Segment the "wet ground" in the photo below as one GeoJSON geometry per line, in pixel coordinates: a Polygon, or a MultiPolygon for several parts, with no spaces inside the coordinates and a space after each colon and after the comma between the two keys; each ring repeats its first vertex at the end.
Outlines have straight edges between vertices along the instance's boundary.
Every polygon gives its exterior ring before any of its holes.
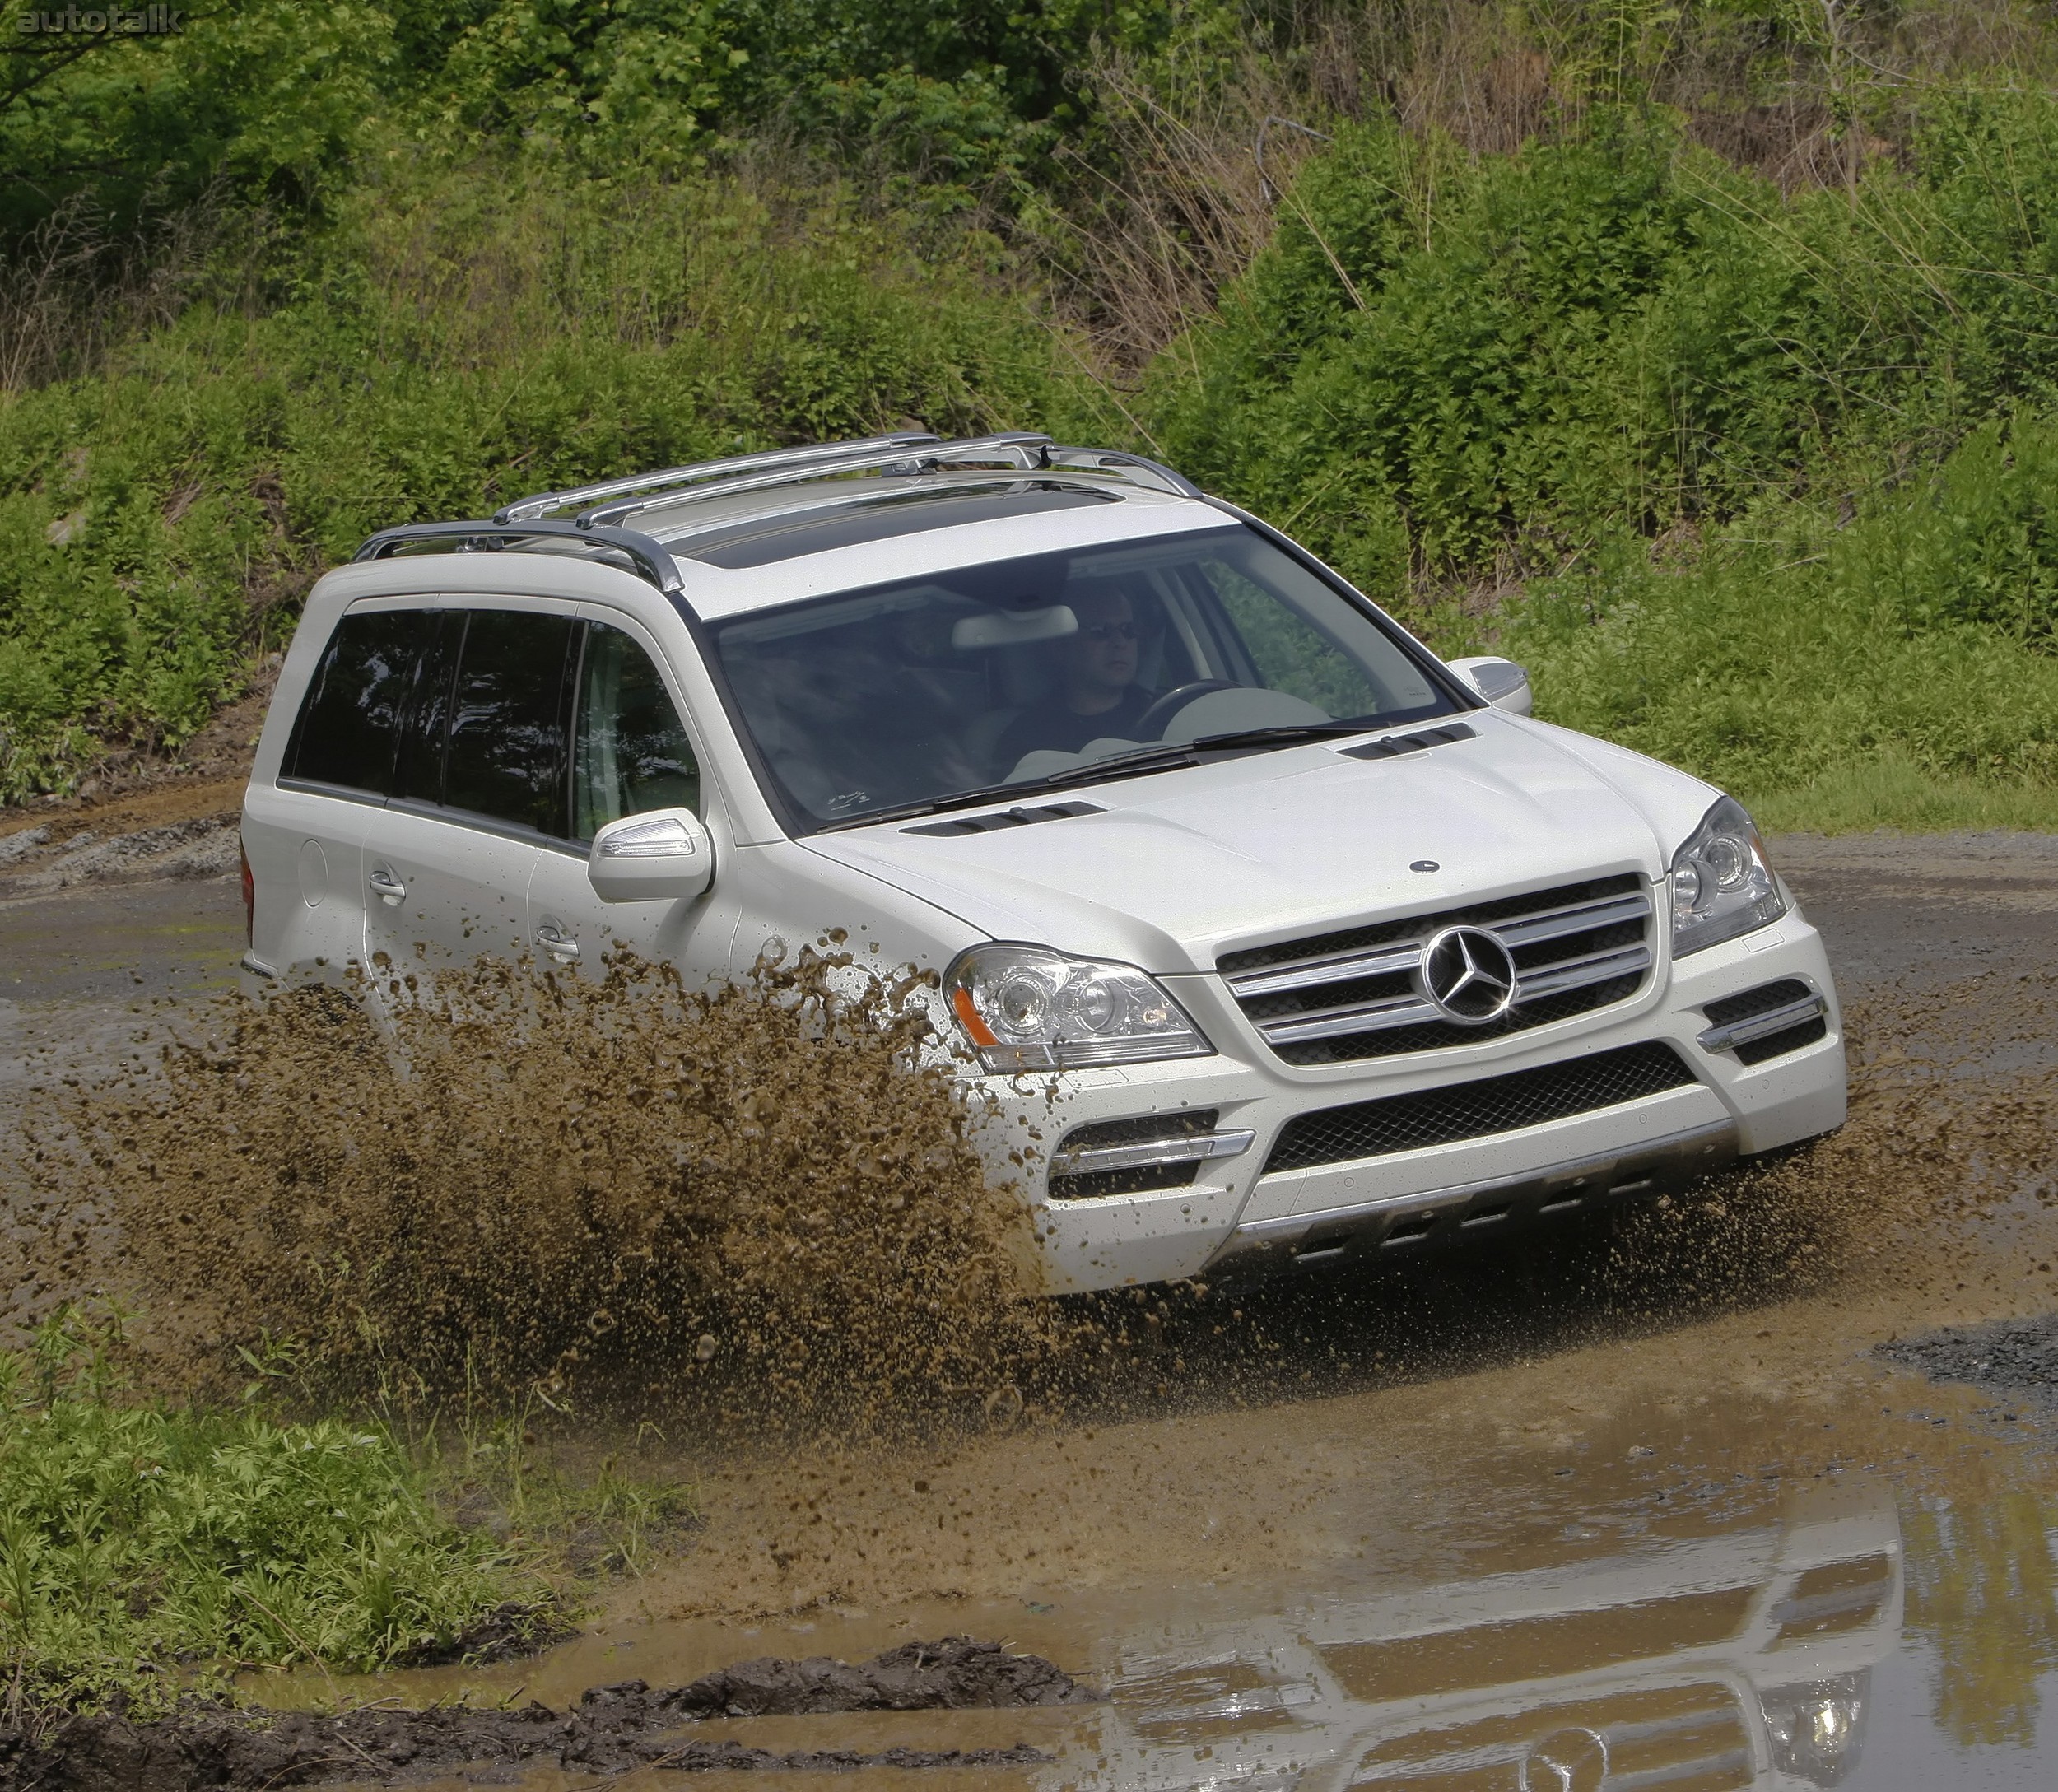
{"type": "MultiPolygon", "coordinates": [[[[1110,1692],[1102,1706],[707,1719],[692,1734],[774,1752],[1036,1748],[1046,1763],[781,1771],[789,1786],[1419,1788],[1426,1792],[2050,1786],[2058,1771],[2058,1419],[2039,1378],[2054,1358],[2046,1329],[1999,1326],[2058,1309],[2043,1151],[2058,1005],[2047,971],[2058,942],[2058,839],[1781,840],[1775,856],[1828,938],[1846,993],[1866,1005],[1856,1139],[1795,1186],[1830,1217],[1770,1232],[1767,1195],[1731,1197],[1731,1229],[1698,1222],[1699,1264],[1668,1255],[1663,1215],[1618,1242],[1637,1263],[1602,1274],[1610,1245],[1590,1236],[1446,1261],[1390,1282],[1307,1282],[1250,1293],[1265,1323],[1233,1334],[1264,1361],[1227,1363],[1188,1320],[1124,1399],[906,1455],[697,1456],[646,1434],[634,1466],[693,1482],[706,1520],[691,1547],[606,1592],[587,1633],[539,1660],[414,1673],[344,1688],[354,1697],[573,1705],[589,1687],[631,1678],[673,1687],[751,1656],[829,1654],[852,1660],[948,1632],[1005,1639],[1110,1692]],[[1963,1199],[1910,1200],[1944,1175],[1963,1199]]],[[[0,1101],[19,1093],[26,1052],[119,1040],[138,1002],[226,982],[241,940],[234,879],[77,887],[0,904],[0,1101]]],[[[671,1785],[657,1767],[622,1779],[581,1771],[528,1774],[533,1787],[671,1785]]],[[[268,1702],[310,1705],[335,1697],[319,1676],[254,1684],[268,1702]]]]}

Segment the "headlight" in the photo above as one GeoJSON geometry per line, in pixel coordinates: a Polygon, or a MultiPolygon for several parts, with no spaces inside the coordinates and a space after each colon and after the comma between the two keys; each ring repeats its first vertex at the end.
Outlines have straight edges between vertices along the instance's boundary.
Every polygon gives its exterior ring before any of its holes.
{"type": "Polygon", "coordinates": [[[1745,810],[1726,796],[1717,801],[1675,855],[1671,868],[1674,955],[1677,958],[1735,938],[1779,919],[1786,908],[1760,837],[1745,810]]]}
{"type": "Polygon", "coordinates": [[[1807,1784],[1824,1788],[1832,1787],[1846,1778],[1862,1752],[1869,1688],[1869,1669],[1862,1669],[1833,1680],[1769,1690],[1760,1694],[1772,1766],[1807,1784]]]}
{"type": "Polygon", "coordinates": [[[1205,1054],[1213,1049],[1169,994],[1147,975],[1129,966],[1078,960],[1038,947],[999,943],[972,947],[959,956],[945,977],[945,993],[957,1021],[988,1071],[999,1073],[1050,1071],[1205,1054]]]}

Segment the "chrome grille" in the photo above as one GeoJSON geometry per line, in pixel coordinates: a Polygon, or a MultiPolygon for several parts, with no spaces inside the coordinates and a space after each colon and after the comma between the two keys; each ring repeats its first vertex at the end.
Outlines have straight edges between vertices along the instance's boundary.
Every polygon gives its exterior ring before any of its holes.
{"type": "Polygon", "coordinates": [[[1287,1063],[1312,1066],[1476,1043],[1596,1010],[1635,994],[1653,966],[1651,888],[1641,877],[1627,873],[1223,956],[1218,964],[1232,995],[1271,1048],[1287,1063]],[[1440,929],[1459,924],[1484,928],[1507,947],[1518,971],[1515,1002],[1506,1015],[1486,1025],[1467,1026],[1447,1020],[1424,993],[1420,974],[1424,943],[1440,929]]]}
{"type": "MultiPolygon", "coordinates": [[[[1585,1700],[1567,1700],[1494,1715],[1428,1725],[1376,1744],[1364,1757],[1349,1784],[1350,1792],[1501,1792],[1518,1787],[1576,1786],[1598,1792],[1741,1792],[1758,1783],[1749,1727],[1735,1692],[1717,1682],[1680,1686],[1619,1689],[1585,1700]]],[[[1604,1619],[1619,1614],[1604,1612],[1587,1615],[1604,1619]]]]}

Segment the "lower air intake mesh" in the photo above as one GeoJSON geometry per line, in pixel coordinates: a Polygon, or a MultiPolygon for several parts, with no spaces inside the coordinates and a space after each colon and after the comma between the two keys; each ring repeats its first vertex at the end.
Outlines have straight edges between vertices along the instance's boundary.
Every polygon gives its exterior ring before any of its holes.
{"type": "Polygon", "coordinates": [[[1594,1111],[1696,1082],[1696,1077],[1670,1045],[1654,1040],[1513,1073],[1303,1114],[1283,1128],[1264,1167],[1269,1173],[1374,1157],[1502,1133],[1594,1111]]]}
{"type": "Polygon", "coordinates": [[[1808,984],[1796,979],[1786,978],[1739,994],[1711,1001],[1703,1005],[1703,1012],[1710,1022],[1716,1025],[1729,1025],[1805,998],[1813,993],[1808,984]]]}
{"type": "Polygon", "coordinates": [[[1753,1066],[1816,1043],[1828,1036],[1827,1021],[1819,1015],[1770,1036],[1735,1047],[1734,1054],[1744,1065],[1753,1066]]]}
{"type": "MultiPolygon", "coordinates": [[[[1710,1021],[1718,1025],[1730,1025],[1808,998],[1814,992],[1807,984],[1790,977],[1703,1004],[1703,1012],[1710,1021]]],[[[1778,1032],[1734,1048],[1735,1058],[1745,1066],[1753,1066],[1816,1043],[1828,1036],[1827,1020],[1818,1014],[1778,1032]]]]}
{"type": "MultiPolygon", "coordinates": [[[[1212,1108],[1089,1124],[1066,1134],[1059,1148],[1059,1153],[1176,1139],[1213,1131],[1219,1110],[1212,1108]]],[[[1050,1174],[1048,1188],[1054,1199],[1076,1199],[1167,1189],[1191,1185],[1202,1166],[1199,1161],[1182,1163],[1141,1166],[1124,1170],[1050,1174]]]]}

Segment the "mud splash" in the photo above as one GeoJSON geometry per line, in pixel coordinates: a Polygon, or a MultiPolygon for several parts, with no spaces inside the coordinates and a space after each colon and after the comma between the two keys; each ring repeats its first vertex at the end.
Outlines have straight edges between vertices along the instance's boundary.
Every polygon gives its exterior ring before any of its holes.
{"type": "Polygon", "coordinates": [[[1033,1765],[1052,1758],[1022,1743],[1001,1748],[771,1751],[729,1740],[678,1740],[682,1726],[713,1718],[974,1709],[1014,1710],[1100,1703],[1105,1697],[1042,1658],[1012,1653],[999,1644],[957,1636],[905,1645],[856,1666],[826,1657],[747,1660],[677,1687],[655,1690],[639,1680],[590,1688],[569,1712],[532,1701],[519,1708],[352,1709],[335,1715],[203,1708],[151,1724],[130,1723],[119,1713],[72,1719],[38,1740],[0,1735],[0,1792],[188,1792],[191,1788],[259,1789],[348,1780],[403,1785],[471,1768],[536,1765],[622,1776],[640,1767],[675,1771],[840,1771],[873,1766],[901,1769],[1033,1765]]]}
{"type": "Polygon", "coordinates": [[[1761,1165],[1743,1168],[1687,1199],[1634,1213],[1623,1226],[1606,1284],[1613,1317],[1660,1320],[1836,1292],[1853,1296],[1888,1292],[1920,1301],[1954,1296],[2039,1301],[2058,1292],[2052,1222],[2058,1208],[2058,976],[1986,973],[1939,985],[1925,980],[1877,990],[1846,1009],[1851,1077],[1850,1119],[1841,1132],[1761,1165]]]}
{"type": "Polygon", "coordinates": [[[294,1369],[313,1394],[421,1405],[460,1394],[680,1422],[743,1422],[753,1436],[832,1431],[841,1440],[908,1441],[959,1421],[976,1433],[1041,1413],[1088,1423],[1386,1385],[1841,1289],[2052,1289],[2056,1255],[2037,1243],[2054,1192],[2054,978],[1987,976],[1854,1005],[1852,1120],[1837,1137],[1590,1231],[1504,1254],[1480,1248],[1399,1273],[1146,1292],[1061,1305],[1024,1297],[1024,1208],[1013,1191],[986,1187],[956,1086],[918,1059],[927,1015],[906,982],[838,994],[833,951],[740,990],[689,994],[667,969],[620,958],[595,982],[489,964],[386,986],[383,1018],[334,989],[216,1006],[156,1060],[50,1090],[12,1207],[16,1253],[47,1298],[101,1287],[145,1307],[168,1380],[238,1388],[254,1359],[294,1369]],[[2019,1236],[2019,1254],[1965,1249],[1973,1235],[2019,1236]]]}
{"type": "Polygon", "coordinates": [[[310,1394],[419,1405],[459,1394],[505,1402],[532,1390],[550,1404],[747,1420],[755,1431],[831,1426],[844,1436],[890,1436],[913,1422],[1021,1403],[1022,1382],[1053,1355],[1057,1329],[1043,1304],[1024,1300],[1025,1214],[1011,1191],[988,1188],[956,1085],[917,1057],[929,1022],[910,981],[851,980],[846,957],[832,951],[719,994],[688,993],[669,970],[619,957],[593,981],[491,963],[381,983],[375,1003],[333,988],[217,1003],[157,1057],[94,1082],[70,1079],[48,1091],[12,1207],[18,1251],[53,1284],[103,1285],[144,1307],[165,1375],[225,1389],[253,1363],[291,1370],[310,1394]]]}
{"type": "Polygon", "coordinates": [[[2050,1310],[2058,1235],[2050,1176],[2058,1151],[2052,1068],[2038,1042],[2058,1037],[2052,979],[1986,979],[1871,1001],[1862,1010],[1852,1119],[1842,1133],[1780,1162],[1739,1172],[1672,1203],[1630,1211],[1616,1232],[1572,1229],[1366,1275],[1311,1276],[1177,1295],[1142,1290],[1107,1301],[1062,1400],[1007,1436],[972,1435],[878,1462],[727,1462],[702,1471],[704,1529],[689,1558],[658,1568],[636,1594],[653,1610],[696,1616],[889,1606],[917,1597],[1062,1598],[1061,1590],[1291,1576],[1354,1553],[1359,1531],[1332,1515],[1340,1488],[1399,1512],[1436,1511],[1466,1478],[1459,1465],[1477,1438],[1568,1440],[1713,1394],[1849,1399],[1877,1373],[1865,1353],[1896,1333],[2050,1310]]]}

